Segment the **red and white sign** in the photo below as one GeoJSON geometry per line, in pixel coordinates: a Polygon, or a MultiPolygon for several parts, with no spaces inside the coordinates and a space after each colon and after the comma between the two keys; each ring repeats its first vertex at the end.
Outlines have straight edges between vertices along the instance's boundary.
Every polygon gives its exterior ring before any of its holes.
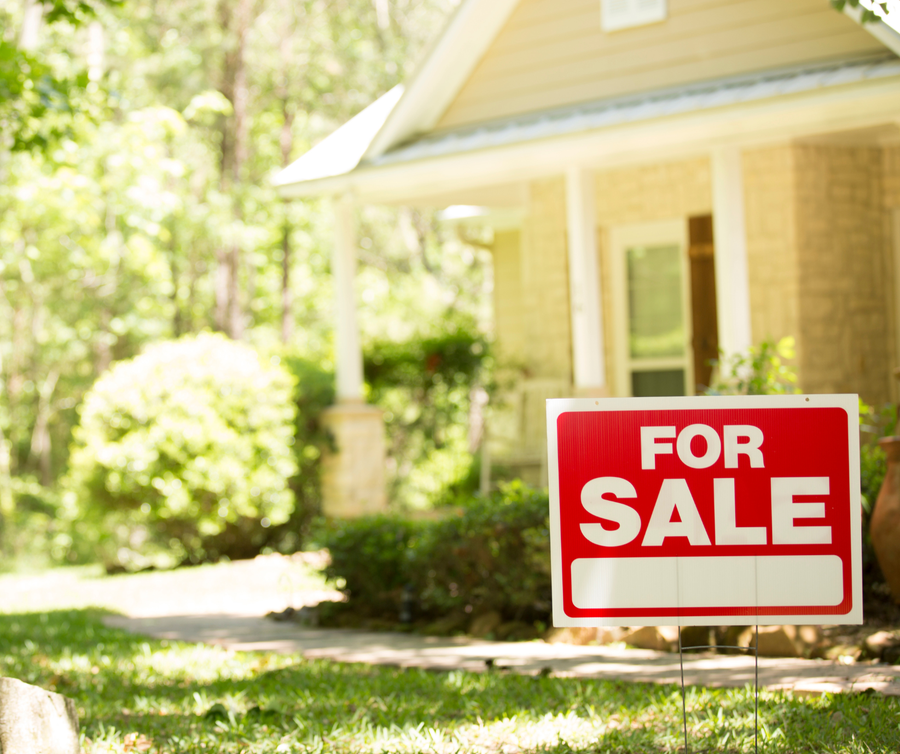
{"type": "Polygon", "coordinates": [[[862,622],[858,399],[852,395],[776,396],[550,400],[547,404],[554,625],[560,626],[604,625],[850,624],[862,622]]]}

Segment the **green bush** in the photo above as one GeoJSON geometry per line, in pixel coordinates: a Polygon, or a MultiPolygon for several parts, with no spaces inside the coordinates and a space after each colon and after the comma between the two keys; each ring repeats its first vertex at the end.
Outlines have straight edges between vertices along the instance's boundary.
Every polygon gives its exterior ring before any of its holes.
{"type": "Polygon", "coordinates": [[[490,362],[488,344],[472,322],[460,322],[452,319],[442,332],[418,335],[401,342],[384,340],[370,344],[365,352],[364,371],[370,392],[369,400],[383,409],[388,439],[390,499],[406,508],[426,508],[455,494],[471,480],[469,472],[472,466],[468,429],[471,396],[474,388],[485,385],[489,378],[490,362]]]}
{"type": "Polygon", "coordinates": [[[765,395],[798,393],[796,371],[790,364],[784,363],[795,358],[795,342],[793,337],[784,337],[776,343],[766,339],[760,345],[750,347],[746,353],[738,353],[716,363],[718,374],[715,384],[706,390],[706,395],[765,395]]]}
{"type": "Polygon", "coordinates": [[[327,577],[336,580],[349,598],[353,610],[368,616],[389,615],[395,616],[398,611],[403,588],[412,580],[409,546],[417,531],[422,525],[398,516],[378,515],[329,522],[319,535],[321,542],[329,551],[331,560],[325,571],[327,577]]]}
{"type": "Polygon", "coordinates": [[[467,507],[439,520],[412,522],[400,516],[377,516],[333,523],[322,535],[322,544],[330,550],[332,561],[326,572],[330,578],[343,580],[350,608],[356,615],[397,617],[405,585],[410,585],[415,595],[417,618],[438,618],[452,613],[475,614],[490,609],[499,611],[505,620],[547,621],[550,612],[549,511],[547,494],[514,481],[487,499],[474,499],[467,507]]]}
{"type": "Polygon", "coordinates": [[[333,438],[323,425],[322,418],[323,412],[335,403],[335,377],[332,370],[324,367],[318,362],[293,354],[287,354],[281,357],[282,366],[292,375],[295,384],[293,398],[296,409],[293,446],[297,470],[288,482],[295,498],[295,506],[288,521],[270,530],[271,534],[270,545],[287,553],[300,549],[304,546],[314,519],[321,514],[321,460],[323,453],[333,448],[333,438]]]}
{"type": "Polygon", "coordinates": [[[292,495],[286,481],[297,471],[292,449],[294,410],[291,378],[279,365],[262,362],[252,347],[215,335],[203,334],[153,346],[134,359],[117,363],[96,382],[83,402],[66,484],[68,505],[80,519],[80,538],[92,544],[94,530],[101,532],[99,544],[108,563],[140,568],[156,560],[203,559],[205,542],[239,522],[258,521],[262,527],[286,521],[292,509],[292,495]]]}
{"type": "Polygon", "coordinates": [[[412,541],[410,581],[415,585],[422,612],[437,616],[459,611],[477,614],[487,609],[497,610],[507,620],[528,621],[547,620],[550,610],[549,508],[547,493],[536,490],[518,480],[507,484],[488,498],[476,498],[459,515],[432,522],[412,541]]]}

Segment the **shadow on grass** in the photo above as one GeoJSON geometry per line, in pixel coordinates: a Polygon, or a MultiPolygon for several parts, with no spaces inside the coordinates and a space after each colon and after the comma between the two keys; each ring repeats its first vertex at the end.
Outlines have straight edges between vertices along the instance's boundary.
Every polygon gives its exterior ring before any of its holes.
{"type": "MultiPolygon", "coordinates": [[[[0,674],[58,691],[75,699],[86,736],[94,742],[87,751],[138,751],[136,735],[160,752],[407,751],[638,752],[677,751],[683,748],[680,688],[667,686],[586,679],[537,678],[501,673],[433,672],[316,661],[269,653],[237,653],[216,647],[150,639],[103,626],[99,610],[0,615],[0,674]]],[[[760,750],[768,752],[875,752],[900,750],[900,705],[881,697],[842,696],[800,699],[765,691],[760,702],[760,750]]],[[[691,688],[687,693],[691,751],[753,751],[753,690],[691,688]]]]}

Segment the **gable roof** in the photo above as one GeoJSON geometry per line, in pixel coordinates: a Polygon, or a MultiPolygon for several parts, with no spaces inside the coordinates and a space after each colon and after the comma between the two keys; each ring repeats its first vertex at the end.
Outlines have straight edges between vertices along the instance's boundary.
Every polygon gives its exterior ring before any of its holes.
{"type": "MultiPolygon", "coordinates": [[[[364,165],[373,167],[442,154],[483,148],[530,138],[542,138],[581,128],[597,128],[609,123],[612,112],[617,111],[617,122],[678,112],[695,102],[710,107],[735,101],[734,77],[630,98],[631,108],[622,109],[621,97],[514,118],[428,135],[444,114],[521,0],[463,0],[440,38],[410,81],[389,91],[277,175],[274,180],[284,195],[300,193],[283,187],[324,182],[347,175],[364,165]],[[647,105],[654,100],[656,108],[647,105]]],[[[746,97],[751,99],[849,82],[854,79],[895,75],[894,66],[880,67],[869,60],[860,67],[859,61],[847,61],[825,67],[807,66],[779,74],[794,79],[793,87],[773,85],[772,72],[743,78],[746,97]],[[836,66],[843,72],[828,77],[827,72],[836,66]],[[757,83],[746,89],[755,77],[757,83]]],[[[900,55],[900,34],[881,21],[862,25],[884,46],[900,55]]],[[[859,23],[859,10],[848,7],[844,11],[859,23]]]]}

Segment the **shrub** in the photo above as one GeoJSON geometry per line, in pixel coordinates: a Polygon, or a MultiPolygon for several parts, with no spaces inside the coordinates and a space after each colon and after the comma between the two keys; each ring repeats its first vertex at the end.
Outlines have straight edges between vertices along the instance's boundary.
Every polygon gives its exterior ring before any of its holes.
{"type": "Polygon", "coordinates": [[[330,550],[332,561],[326,572],[331,579],[342,579],[350,602],[348,608],[358,615],[397,617],[404,587],[410,584],[417,599],[417,616],[434,618],[453,613],[478,613],[488,609],[498,610],[506,620],[547,621],[550,610],[550,584],[548,496],[517,481],[507,485],[488,499],[473,499],[468,507],[438,520],[414,522],[399,516],[376,516],[332,523],[322,536],[322,544],[330,550]]]}
{"type": "Polygon", "coordinates": [[[195,562],[204,556],[203,541],[221,533],[227,525],[250,519],[265,525],[285,522],[292,509],[292,495],[286,484],[297,468],[292,454],[294,406],[291,400],[291,379],[280,366],[263,363],[249,346],[206,333],[152,346],[137,358],[115,364],[90,390],[81,409],[81,422],[76,432],[67,487],[88,516],[81,534],[90,537],[90,527],[100,525],[105,559],[127,566],[147,565],[145,554],[155,549],[183,555],[195,562]]]}
{"type": "Polygon", "coordinates": [[[285,552],[297,550],[303,547],[313,521],[321,512],[322,493],[321,488],[321,456],[328,450],[333,448],[333,438],[323,425],[322,420],[323,411],[335,403],[335,379],[333,371],[312,360],[293,354],[285,354],[280,361],[294,379],[293,400],[296,408],[293,449],[297,470],[288,482],[295,499],[295,506],[288,521],[270,530],[272,537],[270,544],[285,552]]]}
{"type": "Polygon", "coordinates": [[[353,610],[366,615],[397,615],[403,587],[411,581],[409,544],[420,525],[399,516],[378,515],[329,522],[320,534],[321,542],[330,552],[331,560],[325,571],[327,577],[342,582],[341,587],[350,599],[353,610]]]}
{"type": "Polygon", "coordinates": [[[364,366],[371,401],[383,409],[389,445],[391,499],[411,509],[428,507],[465,483],[472,461],[469,444],[470,399],[474,388],[484,385],[488,377],[490,362],[487,341],[476,332],[474,323],[451,321],[444,331],[424,336],[418,335],[402,342],[384,340],[370,344],[366,351],[364,366]]]}
{"type": "Polygon", "coordinates": [[[793,337],[784,337],[776,343],[768,340],[764,341],[758,346],[750,347],[746,353],[735,354],[718,363],[718,377],[714,385],[707,389],[706,395],[765,395],[798,393],[796,372],[793,367],[785,363],[795,357],[795,343],[793,337]]]}
{"type": "Polygon", "coordinates": [[[550,611],[549,504],[547,494],[529,487],[519,480],[507,484],[488,498],[475,498],[461,514],[429,523],[412,542],[410,581],[415,585],[422,611],[436,615],[464,611],[476,614],[489,608],[498,611],[507,620],[528,621],[547,620],[550,611]]]}

